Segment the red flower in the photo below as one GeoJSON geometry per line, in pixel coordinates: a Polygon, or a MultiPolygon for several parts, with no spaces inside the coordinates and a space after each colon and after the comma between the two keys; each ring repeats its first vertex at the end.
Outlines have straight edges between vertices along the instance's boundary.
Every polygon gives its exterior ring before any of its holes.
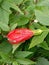
{"type": "Polygon", "coordinates": [[[8,33],[7,37],[10,43],[13,44],[17,44],[21,42],[23,42],[29,39],[34,35],[33,31],[28,29],[22,28],[18,29],[16,29],[8,33]]]}

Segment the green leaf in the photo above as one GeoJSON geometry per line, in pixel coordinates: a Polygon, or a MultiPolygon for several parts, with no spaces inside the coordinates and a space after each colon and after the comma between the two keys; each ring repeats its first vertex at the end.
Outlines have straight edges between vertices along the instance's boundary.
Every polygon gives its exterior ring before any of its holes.
{"type": "Polygon", "coordinates": [[[8,64],[12,63],[12,61],[10,57],[11,57],[10,54],[0,53],[1,58],[0,61],[0,62],[5,63],[10,63],[8,64]],[[8,60],[8,61],[7,62],[7,60],[8,60]]]}
{"type": "Polygon", "coordinates": [[[31,64],[35,64],[35,62],[27,59],[16,59],[16,61],[20,64],[29,64],[27,65],[31,64]]]}
{"type": "Polygon", "coordinates": [[[47,45],[46,41],[43,41],[39,46],[45,49],[45,50],[49,50],[48,43],[47,45]]]}
{"type": "Polygon", "coordinates": [[[7,0],[14,3],[17,5],[20,5],[23,1],[24,0],[7,0]]]}
{"type": "Polygon", "coordinates": [[[28,56],[34,52],[24,51],[15,51],[15,57],[18,58],[24,58],[28,56]]]}
{"type": "Polygon", "coordinates": [[[24,1],[22,0],[15,0],[16,4],[19,5],[24,1]]]}
{"type": "Polygon", "coordinates": [[[25,9],[26,14],[25,14],[28,18],[33,19],[34,19],[34,9],[33,5],[31,5],[26,8],[28,9],[25,9]]]}
{"type": "Polygon", "coordinates": [[[49,61],[46,59],[42,57],[40,58],[39,58],[36,65],[49,65],[49,61]]]}
{"type": "Polygon", "coordinates": [[[11,31],[12,30],[13,30],[17,27],[17,23],[16,23],[10,26],[11,31]]]}
{"type": "Polygon", "coordinates": [[[41,6],[49,6],[49,0],[39,0],[38,4],[36,5],[41,6]]]}
{"type": "Polygon", "coordinates": [[[9,31],[8,23],[9,19],[9,16],[11,12],[9,6],[9,5],[6,1],[4,2],[3,2],[0,8],[0,28],[5,31],[9,31]]]}
{"type": "Polygon", "coordinates": [[[4,53],[2,54],[7,53],[5,54],[9,53],[12,49],[12,45],[7,42],[8,41],[2,41],[4,42],[0,43],[0,53],[4,53]]]}
{"type": "Polygon", "coordinates": [[[16,26],[21,26],[27,24],[29,22],[28,18],[23,15],[12,15],[11,19],[10,20],[10,26],[16,24],[18,25],[16,26]]]}
{"type": "Polygon", "coordinates": [[[0,28],[4,31],[9,31],[10,29],[8,25],[4,23],[3,25],[3,22],[0,21],[0,28]]]}
{"type": "Polygon", "coordinates": [[[36,18],[39,22],[40,23],[43,25],[49,26],[49,8],[47,7],[41,7],[37,6],[39,7],[35,8],[35,14],[36,18]]]}
{"type": "Polygon", "coordinates": [[[4,1],[1,6],[0,9],[0,21],[6,24],[8,24],[9,18],[10,12],[11,14],[10,7],[10,6],[8,2],[4,1]]]}
{"type": "Polygon", "coordinates": [[[19,65],[15,60],[12,65],[19,65]]]}
{"type": "Polygon", "coordinates": [[[9,4],[11,8],[15,9],[17,11],[21,14],[24,15],[24,14],[16,4],[16,3],[12,1],[8,1],[9,4]]]}
{"type": "Polygon", "coordinates": [[[29,49],[43,42],[48,33],[49,32],[45,32],[45,30],[41,35],[35,36],[33,37],[29,47],[29,49]]]}
{"type": "Polygon", "coordinates": [[[41,27],[44,27],[38,23],[34,22],[33,22],[32,26],[37,29],[41,29],[41,27]]]}
{"type": "Polygon", "coordinates": [[[9,18],[9,13],[4,10],[1,8],[0,9],[0,22],[7,24],[8,24],[9,18]]]}
{"type": "Polygon", "coordinates": [[[1,43],[0,44],[0,55],[1,57],[0,62],[9,63],[13,62],[12,61],[11,59],[12,55],[11,53],[12,49],[12,45],[11,45],[6,41],[5,40],[1,43]],[[8,60],[8,61],[7,62],[7,60],[8,60]]]}
{"type": "Polygon", "coordinates": [[[49,47],[49,33],[46,37],[46,39],[45,39],[49,47]]]}

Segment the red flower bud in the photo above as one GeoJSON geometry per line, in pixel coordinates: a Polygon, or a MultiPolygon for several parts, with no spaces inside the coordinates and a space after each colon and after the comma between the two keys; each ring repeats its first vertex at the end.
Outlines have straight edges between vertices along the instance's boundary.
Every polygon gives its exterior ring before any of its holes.
{"type": "Polygon", "coordinates": [[[20,29],[16,29],[8,33],[7,37],[10,43],[13,44],[17,44],[21,42],[23,42],[31,38],[34,34],[32,30],[22,28],[20,29]]]}

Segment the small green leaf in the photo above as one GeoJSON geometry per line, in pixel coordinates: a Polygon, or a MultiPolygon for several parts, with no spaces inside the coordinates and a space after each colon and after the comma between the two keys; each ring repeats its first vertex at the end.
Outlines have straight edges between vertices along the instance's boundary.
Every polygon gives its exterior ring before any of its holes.
{"type": "Polygon", "coordinates": [[[28,56],[34,52],[24,51],[15,51],[15,57],[18,58],[24,58],[28,56]]]}
{"type": "Polygon", "coordinates": [[[17,27],[17,23],[16,23],[10,26],[11,31],[12,30],[13,30],[17,27]]]}
{"type": "Polygon", "coordinates": [[[33,5],[31,5],[26,8],[28,9],[25,9],[26,14],[25,14],[28,18],[33,19],[34,19],[34,9],[33,5]]]}
{"type": "Polygon", "coordinates": [[[48,33],[49,32],[45,32],[45,30],[41,35],[35,36],[33,37],[29,47],[29,49],[43,42],[48,33]]]}
{"type": "Polygon", "coordinates": [[[27,65],[32,64],[37,64],[35,62],[27,59],[16,59],[16,61],[20,64],[29,64],[27,65]]]}
{"type": "Polygon", "coordinates": [[[9,55],[3,54],[1,55],[2,59],[0,59],[0,62],[5,63],[11,64],[12,62],[12,61],[9,56],[11,55],[7,56],[9,55]],[[8,60],[8,61],[7,62],[7,60],[8,60]]]}
{"type": "Polygon", "coordinates": [[[27,24],[29,22],[28,18],[23,15],[12,15],[11,19],[10,20],[10,26],[14,24],[17,24],[17,26],[21,26],[27,24]]]}
{"type": "Polygon", "coordinates": [[[16,3],[12,1],[8,1],[11,8],[15,9],[17,11],[21,14],[24,15],[24,14],[16,4],[16,3]]]}
{"type": "Polygon", "coordinates": [[[46,41],[48,44],[49,47],[49,33],[46,38],[46,41]]]}
{"type": "Polygon", "coordinates": [[[24,0],[7,0],[14,3],[17,5],[20,5],[23,1],[24,0]]]}
{"type": "Polygon", "coordinates": [[[39,58],[36,65],[49,65],[49,61],[46,59],[42,57],[40,58],[39,58]]]}
{"type": "Polygon", "coordinates": [[[1,8],[0,9],[0,22],[7,24],[8,24],[9,18],[9,13],[4,10],[1,8]]]}
{"type": "Polygon", "coordinates": [[[10,29],[8,25],[4,23],[3,25],[3,22],[0,22],[0,28],[4,31],[9,31],[10,29]]]}
{"type": "Polygon", "coordinates": [[[6,54],[10,52],[12,49],[12,45],[11,45],[6,41],[2,41],[4,42],[0,43],[0,53],[6,53],[6,54]]]}
{"type": "Polygon", "coordinates": [[[43,41],[39,46],[45,49],[45,50],[49,50],[48,43],[47,45],[46,41],[43,41]]]}
{"type": "Polygon", "coordinates": [[[0,22],[0,28],[4,31],[9,31],[10,29],[8,25],[4,23],[3,25],[3,22],[0,22]]]}

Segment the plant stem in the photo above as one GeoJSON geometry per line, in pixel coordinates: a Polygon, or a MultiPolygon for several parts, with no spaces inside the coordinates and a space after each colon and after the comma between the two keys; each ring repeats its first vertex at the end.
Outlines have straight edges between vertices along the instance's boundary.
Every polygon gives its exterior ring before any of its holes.
{"type": "Polygon", "coordinates": [[[23,43],[18,43],[20,44],[14,44],[13,47],[12,53],[16,52],[14,51],[23,43]]]}

